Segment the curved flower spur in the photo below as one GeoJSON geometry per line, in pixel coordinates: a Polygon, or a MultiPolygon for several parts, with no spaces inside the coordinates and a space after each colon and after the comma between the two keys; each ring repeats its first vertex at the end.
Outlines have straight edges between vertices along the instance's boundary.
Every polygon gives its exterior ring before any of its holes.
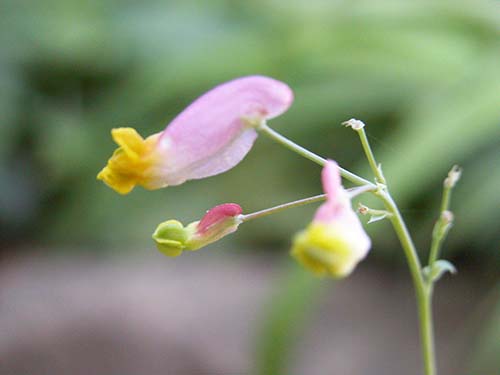
{"type": "Polygon", "coordinates": [[[144,139],[132,128],[117,128],[112,130],[112,137],[119,146],[97,177],[120,194],[127,194],[137,185],[151,190],[173,185],[178,185],[188,180],[204,178],[225,172],[239,163],[250,150],[257,136],[257,127],[267,120],[280,115],[289,108],[293,100],[293,93],[287,85],[274,79],[262,76],[247,76],[219,85],[197,99],[182,112],[161,132],[144,139]]]}

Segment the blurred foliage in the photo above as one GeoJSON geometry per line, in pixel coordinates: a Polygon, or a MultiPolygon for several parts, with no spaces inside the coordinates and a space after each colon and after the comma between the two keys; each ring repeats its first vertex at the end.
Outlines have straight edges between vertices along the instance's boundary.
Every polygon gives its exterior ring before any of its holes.
{"type": "MultiPolygon", "coordinates": [[[[487,1],[323,1],[317,0],[195,1],[35,0],[3,0],[0,6],[0,114],[0,222],[4,245],[37,242],[66,245],[92,245],[96,248],[146,242],[157,223],[173,216],[187,222],[200,218],[205,209],[222,202],[236,201],[248,212],[320,192],[319,168],[262,138],[242,164],[224,175],[154,192],[135,191],[124,199],[94,179],[114,148],[109,133],[112,127],[132,125],[145,135],[159,131],[193,99],[215,85],[238,76],[258,73],[272,76],[289,83],[297,95],[293,108],[270,125],[312,150],[338,160],[344,166],[369,176],[356,135],[338,125],[352,116],[365,120],[377,155],[411,225],[422,248],[428,245],[432,224],[438,212],[441,182],[454,162],[464,166],[464,174],[452,204],[458,219],[447,246],[469,257],[470,251],[498,261],[499,245],[500,197],[495,188],[500,185],[500,68],[500,18],[498,4],[487,1]]],[[[224,244],[287,244],[289,236],[307,223],[314,208],[307,208],[250,224],[224,244]]],[[[394,237],[378,236],[375,254],[390,253],[394,237]]]]}
{"type": "Polygon", "coordinates": [[[277,375],[290,373],[290,369],[295,362],[294,358],[299,357],[293,355],[293,343],[298,341],[307,324],[310,313],[315,310],[316,303],[328,284],[304,270],[288,263],[288,270],[277,284],[277,290],[269,301],[268,308],[263,317],[259,338],[256,346],[255,373],[261,375],[277,375]]]}

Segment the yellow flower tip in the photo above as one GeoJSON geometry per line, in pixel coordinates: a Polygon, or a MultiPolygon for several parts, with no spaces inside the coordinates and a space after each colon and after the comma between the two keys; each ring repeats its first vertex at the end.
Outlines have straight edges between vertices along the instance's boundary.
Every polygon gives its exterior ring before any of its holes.
{"type": "Polygon", "coordinates": [[[105,167],[100,172],[96,177],[120,194],[128,194],[137,184],[147,189],[154,189],[162,186],[158,181],[158,176],[154,176],[153,167],[160,161],[160,156],[157,150],[157,144],[160,133],[155,134],[145,139],[140,136],[134,128],[116,128],[111,131],[113,139],[119,146],[115,151],[105,167]]]}
{"type": "Polygon", "coordinates": [[[343,235],[343,231],[330,225],[312,222],[305,230],[300,232],[294,237],[291,252],[292,256],[307,269],[316,275],[321,276],[329,276],[335,278],[341,278],[350,274],[360,259],[352,248],[352,244],[347,237],[343,235]]]}

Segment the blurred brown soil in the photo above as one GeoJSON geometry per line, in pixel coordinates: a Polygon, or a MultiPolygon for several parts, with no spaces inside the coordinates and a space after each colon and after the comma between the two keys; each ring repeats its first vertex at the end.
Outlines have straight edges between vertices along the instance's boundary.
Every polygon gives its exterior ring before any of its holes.
{"type": "MultiPolygon", "coordinates": [[[[176,375],[245,375],[254,373],[252,357],[263,308],[275,291],[275,281],[283,269],[273,258],[240,256],[225,257],[207,252],[170,259],[154,253],[141,258],[41,257],[26,257],[8,260],[0,268],[0,374],[77,375],[171,374],[176,375]]],[[[295,374],[315,374],[419,375],[419,351],[413,293],[406,273],[395,274],[373,267],[361,266],[353,276],[327,290],[310,318],[310,324],[295,348],[292,366],[295,374]]],[[[465,328],[470,321],[481,294],[461,273],[452,280],[446,279],[437,290],[438,298],[436,304],[438,347],[442,375],[458,374],[470,348],[470,332],[465,328]]]]}

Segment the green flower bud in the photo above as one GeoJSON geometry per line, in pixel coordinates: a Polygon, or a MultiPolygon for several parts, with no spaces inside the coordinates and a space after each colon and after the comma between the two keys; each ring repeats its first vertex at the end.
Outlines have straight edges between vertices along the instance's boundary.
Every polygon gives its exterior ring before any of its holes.
{"type": "Polygon", "coordinates": [[[156,243],[158,250],[168,256],[175,257],[181,254],[183,249],[186,247],[186,243],[189,237],[189,230],[184,227],[182,223],[176,220],[169,220],[159,224],[152,237],[156,243]]]}
{"type": "Polygon", "coordinates": [[[156,243],[158,250],[168,256],[175,257],[179,255],[185,250],[194,251],[214,242],[231,233],[237,230],[238,226],[242,221],[241,216],[241,207],[233,203],[227,203],[215,207],[209,210],[200,221],[195,221],[184,227],[182,223],[176,220],[169,220],[160,224],[155,231],[152,237],[156,243]]]}

